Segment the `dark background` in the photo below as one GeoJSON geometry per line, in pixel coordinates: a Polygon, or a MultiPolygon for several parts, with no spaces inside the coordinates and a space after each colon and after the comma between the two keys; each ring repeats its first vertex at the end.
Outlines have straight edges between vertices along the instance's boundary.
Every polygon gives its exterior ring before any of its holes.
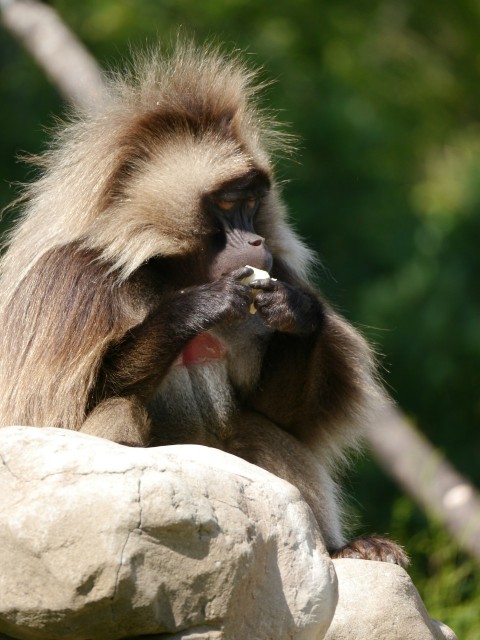
{"type": "MultiPolygon", "coordinates": [[[[444,1],[301,0],[264,3],[252,0],[84,0],[78,3],[62,0],[51,3],[104,67],[117,66],[132,48],[174,40],[178,30],[202,42],[213,37],[228,47],[246,50],[253,64],[264,68],[263,76],[277,81],[264,92],[265,105],[273,106],[300,140],[295,159],[279,161],[279,176],[287,181],[283,190],[298,231],[320,254],[319,284],[338,310],[364,331],[382,355],[384,381],[405,412],[459,470],[479,486],[480,482],[480,4],[472,0],[444,1]]],[[[436,522],[421,512],[380,470],[369,456],[358,461],[346,484],[360,524],[356,533],[387,533],[403,543],[413,558],[411,573],[432,616],[447,622],[462,640],[477,640],[480,636],[480,569],[436,522]]],[[[60,97],[18,43],[4,31],[0,32],[1,183],[0,206],[6,205],[16,194],[15,182],[28,180],[33,171],[15,159],[21,152],[36,153],[47,147],[48,129],[64,108],[60,97]]],[[[4,213],[4,229],[12,214],[4,213]]]]}

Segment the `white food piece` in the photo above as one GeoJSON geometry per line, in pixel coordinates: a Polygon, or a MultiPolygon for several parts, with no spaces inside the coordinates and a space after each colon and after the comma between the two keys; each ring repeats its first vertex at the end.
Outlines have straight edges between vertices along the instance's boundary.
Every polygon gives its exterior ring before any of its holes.
{"type": "MultiPolygon", "coordinates": [[[[276,282],[276,278],[271,278],[269,273],[267,271],[256,268],[250,265],[244,265],[253,270],[253,273],[242,280],[243,284],[248,284],[254,280],[265,279],[269,279],[276,282]]],[[[256,311],[253,302],[250,306],[250,313],[255,315],[256,311]]],[[[255,299],[256,294],[261,290],[258,289],[252,289],[252,294],[255,299]]]]}
{"type": "Polygon", "coordinates": [[[246,268],[249,268],[253,270],[253,273],[242,280],[243,283],[248,284],[253,281],[255,280],[262,279],[270,279],[270,274],[266,271],[253,267],[249,265],[245,265],[246,268]]]}

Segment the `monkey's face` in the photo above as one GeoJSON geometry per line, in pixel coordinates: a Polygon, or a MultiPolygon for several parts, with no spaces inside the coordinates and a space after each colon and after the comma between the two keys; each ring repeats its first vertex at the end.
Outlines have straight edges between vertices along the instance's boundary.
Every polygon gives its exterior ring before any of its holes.
{"type": "Polygon", "coordinates": [[[241,178],[229,182],[207,197],[204,205],[213,223],[213,233],[211,241],[212,258],[208,268],[209,279],[215,280],[247,264],[267,271],[271,269],[273,260],[272,255],[263,237],[256,232],[257,216],[262,205],[262,201],[268,193],[270,185],[268,177],[265,173],[255,170],[241,178]]]}

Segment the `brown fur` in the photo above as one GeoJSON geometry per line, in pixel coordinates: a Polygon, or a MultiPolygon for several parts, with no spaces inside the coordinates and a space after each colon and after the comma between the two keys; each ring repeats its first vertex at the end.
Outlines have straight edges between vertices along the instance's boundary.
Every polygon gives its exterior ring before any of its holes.
{"type": "Polygon", "coordinates": [[[336,487],[332,477],[346,446],[354,445],[384,396],[376,381],[370,349],[358,333],[330,309],[307,281],[312,255],[288,224],[270,158],[283,143],[274,126],[255,105],[254,75],[235,59],[222,57],[217,51],[185,45],[166,61],[153,54],[138,61],[131,72],[112,81],[108,98],[89,116],[83,115],[64,127],[41,162],[43,175],[26,190],[23,216],[11,235],[1,266],[0,293],[0,409],[1,423],[60,427],[83,431],[132,445],[196,442],[221,448],[262,466],[297,485],[315,514],[329,549],[344,545],[336,487]],[[279,279],[274,291],[263,291],[256,297],[257,315],[249,316],[250,291],[231,277],[209,282],[211,220],[206,213],[206,201],[230,182],[253,173],[267,177],[272,187],[259,208],[254,231],[265,239],[273,258],[272,275],[279,279]],[[175,359],[191,338],[209,328],[228,345],[227,359],[204,366],[171,369],[175,359]]]}

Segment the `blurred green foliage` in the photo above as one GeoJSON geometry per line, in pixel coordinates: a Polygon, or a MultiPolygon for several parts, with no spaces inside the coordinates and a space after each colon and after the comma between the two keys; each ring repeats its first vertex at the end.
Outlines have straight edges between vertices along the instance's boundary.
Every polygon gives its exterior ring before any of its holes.
{"type": "MultiPolygon", "coordinates": [[[[462,472],[480,485],[480,42],[478,34],[480,4],[472,0],[415,2],[411,0],[339,0],[330,3],[312,0],[261,2],[250,0],[85,0],[81,3],[59,0],[52,3],[104,66],[112,67],[134,47],[173,40],[179,29],[200,41],[211,38],[249,52],[254,65],[264,65],[264,76],[278,81],[266,90],[265,103],[276,108],[301,140],[295,161],[279,161],[279,176],[287,181],[284,190],[296,227],[321,256],[320,285],[338,309],[368,334],[384,357],[386,384],[405,411],[462,472]]],[[[413,559],[412,574],[431,613],[452,626],[462,640],[477,640],[480,636],[480,571],[442,528],[419,511],[369,459],[359,462],[359,472],[349,487],[358,501],[362,531],[389,532],[406,546],[413,559]]],[[[49,139],[44,129],[62,109],[60,98],[18,44],[3,32],[0,41],[0,108],[3,112],[0,205],[6,204],[16,192],[11,183],[28,179],[30,170],[12,160],[20,151],[39,152],[49,139]]]]}

